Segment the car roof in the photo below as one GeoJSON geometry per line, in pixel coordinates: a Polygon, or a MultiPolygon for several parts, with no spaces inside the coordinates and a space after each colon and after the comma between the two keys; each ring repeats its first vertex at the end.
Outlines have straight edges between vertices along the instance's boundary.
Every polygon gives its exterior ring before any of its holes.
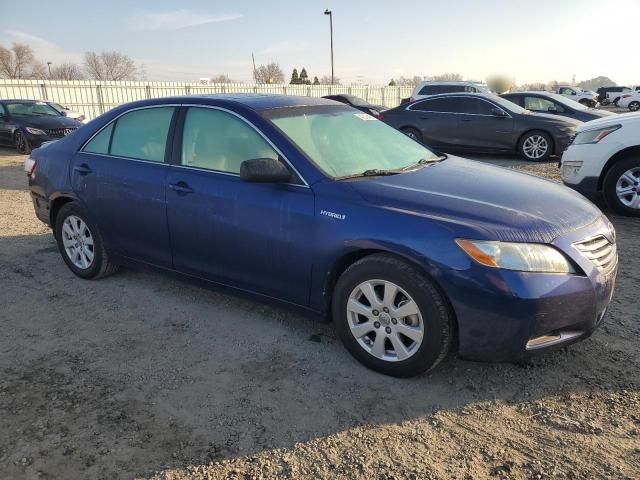
{"type": "Polygon", "coordinates": [[[192,101],[197,98],[205,100],[222,100],[237,103],[248,107],[255,110],[265,110],[277,108],[282,108],[323,105],[335,105],[334,101],[318,97],[299,96],[274,94],[269,94],[238,93],[234,94],[219,94],[192,96],[184,96],[179,98],[192,101]]]}
{"type": "Polygon", "coordinates": [[[43,100],[25,99],[2,99],[1,101],[0,99],[0,103],[13,103],[17,102],[24,103],[51,103],[48,101],[43,100]]]}
{"type": "Polygon", "coordinates": [[[445,93],[430,95],[424,98],[419,99],[412,103],[415,103],[425,101],[436,98],[457,97],[462,96],[489,99],[496,97],[496,94],[489,94],[478,92],[448,92],[450,93],[445,93]]]}

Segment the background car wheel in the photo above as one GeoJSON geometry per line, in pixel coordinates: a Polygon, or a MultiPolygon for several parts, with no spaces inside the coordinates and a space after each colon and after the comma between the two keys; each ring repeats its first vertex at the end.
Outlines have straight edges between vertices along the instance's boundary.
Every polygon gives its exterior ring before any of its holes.
{"type": "Polygon", "coordinates": [[[409,377],[431,370],[445,357],[451,346],[454,329],[453,313],[447,301],[432,281],[417,268],[394,256],[387,254],[376,254],[364,258],[351,266],[340,276],[333,293],[332,306],[333,320],[338,334],[346,347],[355,358],[369,368],[388,375],[400,377],[409,377]]]}
{"type": "Polygon", "coordinates": [[[551,137],[543,131],[532,131],[525,134],[521,139],[519,145],[519,151],[524,159],[530,161],[538,161],[538,162],[547,160],[553,152],[553,143],[551,137]]]}
{"type": "Polygon", "coordinates": [[[423,141],[421,133],[416,129],[410,127],[406,127],[401,129],[402,133],[403,133],[414,140],[420,143],[423,143],[423,141]]]}
{"type": "Polygon", "coordinates": [[[613,166],[606,175],[603,185],[603,192],[604,198],[608,206],[616,212],[623,215],[640,217],[640,156],[623,159],[613,166]]]}
{"type": "Polygon", "coordinates": [[[628,109],[633,112],[640,110],[640,102],[636,101],[632,101],[628,106],[628,109]]]}
{"type": "Polygon", "coordinates": [[[14,143],[15,147],[20,154],[27,154],[31,153],[31,148],[28,140],[24,132],[17,130],[14,135],[14,143]]]}
{"type": "Polygon", "coordinates": [[[62,206],[56,217],[55,228],[55,237],[61,254],[68,267],[78,276],[87,279],[96,279],[109,275],[117,270],[117,266],[110,261],[97,226],[77,202],[71,202],[62,206]]]}

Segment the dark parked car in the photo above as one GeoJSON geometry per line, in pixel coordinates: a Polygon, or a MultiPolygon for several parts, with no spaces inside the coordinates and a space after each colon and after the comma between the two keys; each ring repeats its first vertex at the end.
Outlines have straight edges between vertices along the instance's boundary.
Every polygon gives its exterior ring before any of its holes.
{"type": "Polygon", "coordinates": [[[611,86],[609,87],[601,87],[597,89],[598,98],[599,102],[605,105],[609,103],[612,103],[617,106],[617,102],[624,93],[630,93],[634,91],[631,88],[622,86],[611,86]]]}
{"type": "Polygon", "coordinates": [[[32,100],[0,100],[0,144],[15,147],[19,153],[28,154],[31,150],[40,146],[45,142],[59,139],[71,133],[83,124],[63,115],[45,102],[32,100]]]}
{"type": "Polygon", "coordinates": [[[350,106],[364,112],[372,115],[378,117],[380,113],[388,109],[388,107],[381,105],[372,104],[361,98],[353,95],[339,94],[341,95],[332,95],[324,96],[324,98],[336,101],[350,106]]]}
{"type": "Polygon", "coordinates": [[[522,107],[533,112],[554,114],[570,118],[584,122],[607,116],[615,115],[615,113],[588,107],[578,102],[572,100],[562,95],[548,92],[515,92],[501,95],[501,97],[513,102],[522,107]]]}
{"type": "MultiPolygon", "coordinates": [[[[286,302],[331,319],[346,348],[363,364],[387,374],[410,377],[436,366],[456,341],[456,350],[465,358],[498,361],[516,360],[588,337],[602,320],[611,298],[617,267],[614,232],[607,218],[590,202],[566,187],[510,170],[435,153],[367,114],[329,100],[284,96],[240,95],[236,96],[180,97],[147,100],[114,108],[70,136],[34,151],[25,164],[36,215],[53,229],[62,258],[77,276],[91,280],[114,272],[119,264],[143,265],[286,302]]],[[[215,322],[215,304],[210,319],[215,322]]]]}
{"type": "Polygon", "coordinates": [[[560,154],[565,148],[580,122],[555,115],[533,113],[507,100],[492,94],[466,93],[433,96],[385,111],[380,119],[398,129],[410,137],[439,151],[494,152],[512,153],[519,152],[526,160],[537,161],[544,161],[554,154],[560,154]]]}

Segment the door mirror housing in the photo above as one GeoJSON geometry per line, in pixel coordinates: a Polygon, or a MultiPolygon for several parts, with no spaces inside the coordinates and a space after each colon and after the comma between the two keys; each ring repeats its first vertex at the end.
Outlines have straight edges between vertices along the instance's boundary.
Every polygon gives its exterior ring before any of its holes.
{"type": "Polygon", "coordinates": [[[283,183],[290,182],[292,178],[292,174],[281,161],[270,158],[258,158],[242,161],[240,168],[240,178],[245,181],[259,183],[283,183]]]}
{"type": "Polygon", "coordinates": [[[554,106],[549,106],[548,108],[548,112],[551,113],[558,113],[558,109],[554,106]]]}
{"type": "Polygon", "coordinates": [[[492,114],[493,115],[499,117],[506,117],[507,115],[507,113],[503,110],[499,108],[496,107],[491,110],[492,114]]]}

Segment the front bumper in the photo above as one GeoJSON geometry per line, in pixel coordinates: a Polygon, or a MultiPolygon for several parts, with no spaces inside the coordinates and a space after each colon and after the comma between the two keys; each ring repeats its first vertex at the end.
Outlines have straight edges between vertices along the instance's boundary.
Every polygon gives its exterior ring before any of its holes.
{"type": "Polygon", "coordinates": [[[589,337],[603,320],[614,290],[617,266],[604,276],[593,263],[571,246],[576,242],[602,234],[609,235],[608,219],[602,217],[592,225],[557,239],[553,244],[570,257],[581,272],[573,275],[518,272],[484,267],[474,264],[468,271],[446,276],[443,286],[450,299],[458,320],[459,355],[464,358],[483,361],[519,361],[533,354],[561,347],[589,337]]]}
{"type": "Polygon", "coordinates": [[[26,136],[30,146],[33,149],[40,147],[43,143],[53,141],[60,140],[61,137],[54,137],[46,135],[36,135],[26,132],[26,136]]]}

